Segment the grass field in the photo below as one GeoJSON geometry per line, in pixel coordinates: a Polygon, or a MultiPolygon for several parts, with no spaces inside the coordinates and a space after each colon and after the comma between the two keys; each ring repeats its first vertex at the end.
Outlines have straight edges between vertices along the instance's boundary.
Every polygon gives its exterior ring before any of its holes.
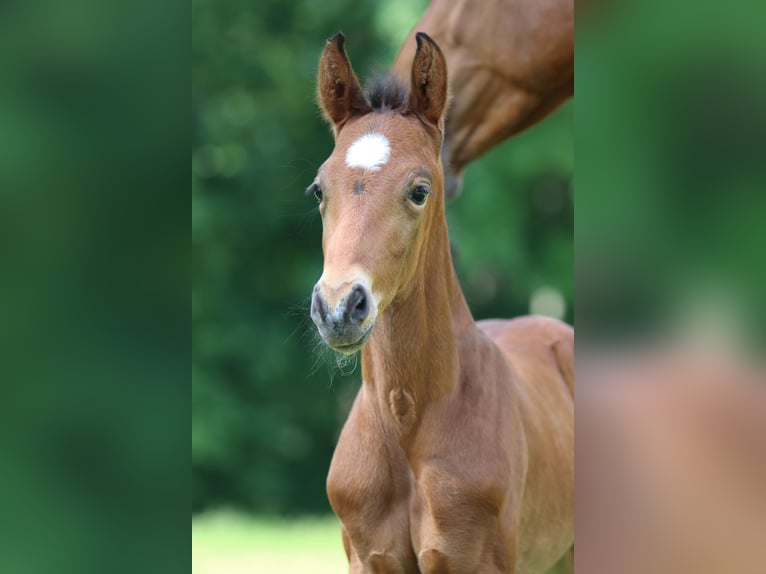
{"type": "Polygon", "coordinates": [[[286,520],[258,518],[228,512],[216,512],[192,518],[192,574],[338,574],[347,572],[347,562],[342,546],[338,522],[335,516],[286,520]]]}
{"type": "MultiPolygon", "coordinates": [[[[216,512],[192,518],[192,574],[344,574],[349,570],[342,546],[339,525],[335,516],[286,520],[259,518],[231,512],[216,512]]],[[[548,573],[556,574],[555,568],[548,573]]]]}

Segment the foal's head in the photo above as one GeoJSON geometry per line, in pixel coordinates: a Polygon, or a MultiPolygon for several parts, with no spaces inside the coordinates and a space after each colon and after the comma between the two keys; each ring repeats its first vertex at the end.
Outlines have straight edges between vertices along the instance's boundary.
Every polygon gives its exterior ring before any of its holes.
{"type": "Polygon", "coordinates": [[[335,149],[319,169],[316,179],[309,189],[318,198],[323,224],[324,271],[313,291],[311,316],[324,340],[339,352],[352,353],[360,349],[369,337],[377,318],[392,301],[409,290],[420,261],[425,257],[424,246],[433,221],[444,217],[443,174],[440,158],[447,93],[446,62],[439,48],[427,35],[420,33],[417,37],[417,52],[413,62],[409,87],[399,84],[393,76],[377,83],[364,94],[344,50],[344,37],[340,33],[328,42],[321,57],[318,78],[318,97],[323,113],[332,126],[335,138],[335,149]]]}

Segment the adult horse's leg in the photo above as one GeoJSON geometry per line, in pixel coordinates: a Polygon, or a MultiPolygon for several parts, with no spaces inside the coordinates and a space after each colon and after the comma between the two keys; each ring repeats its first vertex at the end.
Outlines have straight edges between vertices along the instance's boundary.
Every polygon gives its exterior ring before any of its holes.
{"type": "Polygon", "coordinates": [[[450,72],[452,100],[448,112],[443,157],[446,196],[450,199],[460,193],[463,167],[503,141],[540,121],[573,94],[574,77],[573,18],[574,7],[572,0],[491,0],[480,10],[466,2],[454,2],[450,0],[432,0],[401,49],[392,68],[403,78],[408,78],[415,47],[412,36],[419,31],[426,32],[439,44],[446,58],[450,72]]]}

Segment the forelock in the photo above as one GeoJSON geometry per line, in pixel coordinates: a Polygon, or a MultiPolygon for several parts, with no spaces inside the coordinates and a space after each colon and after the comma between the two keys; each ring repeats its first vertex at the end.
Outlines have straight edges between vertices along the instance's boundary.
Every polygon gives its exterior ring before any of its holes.
{"type": "Polygon", "coordinates": [[[366,85],[366,98],[374,112],[397,111],[404,111],[407,107],[409,99],[409,88],[396,74],[389,74],[375,77],[366,85]]]}

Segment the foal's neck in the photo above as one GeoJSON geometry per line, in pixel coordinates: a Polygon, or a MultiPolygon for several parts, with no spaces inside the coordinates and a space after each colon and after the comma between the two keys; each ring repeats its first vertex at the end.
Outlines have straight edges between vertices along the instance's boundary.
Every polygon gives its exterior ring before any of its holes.
{"type": "Polygon", "coordinates": [[[402,427],[412,427],[427,405],[449,394],[458,382],[460,365],[458,349],[458,341],[475,326],[453,268],[445,220],[443,216],[435,221],[424,246],[420,264],[408,288],[391,303],[377,320],[374,332],[363,352],[362,367],[364,383],[374,393],[379,411],[386,417],[391,416],[402,427]]]}

